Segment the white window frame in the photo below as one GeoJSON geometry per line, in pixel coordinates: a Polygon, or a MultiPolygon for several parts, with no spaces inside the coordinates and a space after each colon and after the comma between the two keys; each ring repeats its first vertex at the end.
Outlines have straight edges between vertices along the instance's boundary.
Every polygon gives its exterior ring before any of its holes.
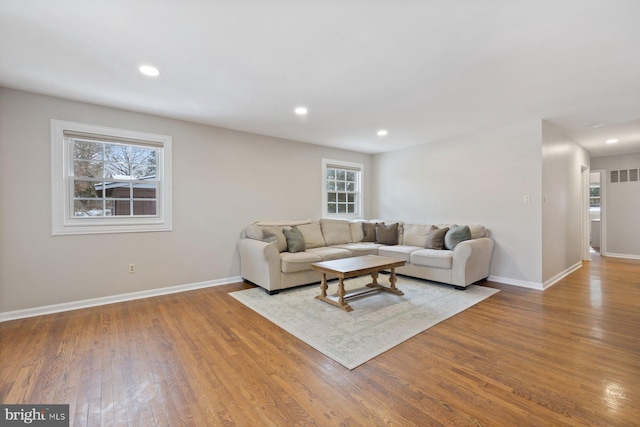
{"type": "Polygon", "coordinates": [[[322,159],[322,217],[333,218],[356,219],[363,218],[363,212],[362,212],[364,204],[363,188],[364,166],[363,164],[329,159],[322,159]],[[358,179],[356,191],[356,212],[352,214],[346,213],[328,213],[328,192],[326,187],[327,169],[334,168],[352,170],[358,172],[358,179]]]}
{"type": "Polygon", "coordinates": [[[109,233],[164,231],[172,231],[171,176],[171,160],[172,138],[169,136],[52,119],[51,124],[51,181],[52,201],[51,205],[52,235],[100,234],[109,233]],[[159,148],[157,159],[157,177],[159,181],[157,199],[157,215],[140,217],[123,216],[87,217],[74,217],[72,180],[73,168],[69,138],[65,133],[91,135],[98,139],[151,145],[159,148]]]}

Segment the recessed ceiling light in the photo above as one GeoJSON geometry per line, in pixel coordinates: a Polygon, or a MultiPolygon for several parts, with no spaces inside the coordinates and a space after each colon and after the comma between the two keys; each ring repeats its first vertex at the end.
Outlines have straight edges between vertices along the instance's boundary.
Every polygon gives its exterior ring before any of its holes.
{"type": "Polygon", "coordinates": [[[618,139],[610,139],[605,142],[608,144],[613,144],[618,142],[618,139]]]}
{"type": "Polygon", "coordinates": [[[144,66],[140,66],[139,71],[143,74],[147,75],[148,76],[155,77],[159,75],[160,73],[158,69],[152,66],[148,65],[142,65],[144,66]]]}
{"type": "Polygon", "coordinates": [[[305,107],[296,107],[294,110],[295,114],[300,115],[305,115],[308,113],[308,109],[305,107]]]}
{"type": "Polygon", "coordinates": [[[600,122],[589,125],[589,127],[595,129],[600,128],[605,126],[605,123],[600,122]]]}
{"type": "Polygon", "coordinates": [[[377,131],[377,135],[380,136],[386,136],[388,133],[389,132],[385,129],[381,129],[377,131]]]}

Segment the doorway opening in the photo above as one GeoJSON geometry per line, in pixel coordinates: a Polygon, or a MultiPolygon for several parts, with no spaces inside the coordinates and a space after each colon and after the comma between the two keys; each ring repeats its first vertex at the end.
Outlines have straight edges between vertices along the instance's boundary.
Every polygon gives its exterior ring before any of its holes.
{"type": "Polygon", "coordinates": [[[604,175],[603,171],[591,171],[589,174],[589,249],[591,254],[602,255],[603,240],[602,236],[603,212],[603,184],[602,180],[604,175]]]}

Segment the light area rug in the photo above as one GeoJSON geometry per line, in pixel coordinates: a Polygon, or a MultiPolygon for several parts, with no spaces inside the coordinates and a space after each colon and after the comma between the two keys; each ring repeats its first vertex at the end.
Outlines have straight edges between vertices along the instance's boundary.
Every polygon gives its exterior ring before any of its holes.
{"type": "MultiPolygon", "coordinates": [[[[354,311],[347,312],[315,298],[320,292],[318,285],[286,290],[274,295],[269,295],[260,287],[230,293],[234,298],[325,355],[351,370],[425,330],[461,312],[494,294],[500,290],[471,284],[464,292],[445,285],[399,277],[396,286],[405,293],[401,296],[385,292],[379,292],[348,301],[354,311]]],[[[346,280],[344,285],[347,290],[361,288],[372,279],[368,276],[346,280]]],[[[337,294],[337,280],[329,283],[328,294],[337,294]]],[[[386,277],[381,275],[378,281],[387,286],[386,277]]]]}

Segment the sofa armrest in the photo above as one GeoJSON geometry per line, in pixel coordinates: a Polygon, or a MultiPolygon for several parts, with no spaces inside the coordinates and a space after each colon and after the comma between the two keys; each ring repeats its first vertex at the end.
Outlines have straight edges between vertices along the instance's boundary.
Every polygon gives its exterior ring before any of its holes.
{"type": "Polygon", "coordinates": [[[452,280],[454,285],[459,286],[467,286],[488,277],[490,273],[490,267],[491,257],[494,245],[493,239],[485,237],[464,241],[458,244],[454,249],[452,264],[452,280]]]}
{"type": "Polygon", "coordinates": [[[239,239],[238,246],[241,264],[241,274],[243,278],[268,290],[273,290],[280,289],[282,285],[281,274],[281,259],[277,248],[273,245],[262,241],[249,238],[239,239]]]}

